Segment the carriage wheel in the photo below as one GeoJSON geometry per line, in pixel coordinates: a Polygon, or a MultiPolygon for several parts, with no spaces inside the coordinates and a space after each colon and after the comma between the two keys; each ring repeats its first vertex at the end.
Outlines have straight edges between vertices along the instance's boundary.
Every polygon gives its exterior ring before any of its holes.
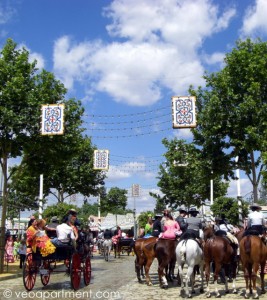
{"type": "Polygon", "coordinates": [[[37,268],[36,264],[33,260],[33,256],[32,253],[29,253],[26,257],[25,262],[23,268],[23,283],[26,290],[31,291],[33,288],[35,284],[37,273],[37,268]]]}
{"type": "Polygon", "coordinates": [[[91,262],[90,257],[91,256],[87,255],[84,263],[83,273],[84,283],[86,286],[89,285],[91,278],[91,262]]]}
{"type": "Polygon", "coordinates": [[[43,270],[40,270],[40,272],[44,271],[43,275],[42,273],[40,273],[41,279],[42,284],[45,286],[49,283],[50,277],[50,262],[48,261],[44,261],[43,266],[43,270]]]}
{"type": "Polygon", "coordinates": [[[72,256],[71,262],[70,265],[70,269],[71,285],[74,290],[76,290],[79,288],[81,279],[81,261],[80,257],[78,253],[74,253],[72,256]]]}

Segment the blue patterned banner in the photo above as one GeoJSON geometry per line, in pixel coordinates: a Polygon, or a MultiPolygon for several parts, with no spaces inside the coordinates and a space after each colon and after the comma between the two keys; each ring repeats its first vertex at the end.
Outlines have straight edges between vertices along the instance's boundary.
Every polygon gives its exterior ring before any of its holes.
{"type": "Polygon", "coordinates": [[[193,96],[175,96],[173,97],[172,98],[172,108],[173,124],[173,128],[189,128],[196,127],[196,117],[195,106],[196,98],[193,96]]]}
{"type": "Polygon", "coordinates": [[[42,125],[41,134],[44,135],[62,135],[64,132],[64,104],[52,104],[48,105],[42,105],[42,125]]]}
{"type": "Polygon", "coordinates": [[[109,168],[109,150],[94,150],[94,169],[103,170],[108,170],[109,168]]]}

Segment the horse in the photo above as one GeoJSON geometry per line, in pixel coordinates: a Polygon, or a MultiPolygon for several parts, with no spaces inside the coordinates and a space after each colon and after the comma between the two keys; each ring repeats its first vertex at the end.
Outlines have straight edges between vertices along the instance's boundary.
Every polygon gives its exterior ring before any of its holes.
{"type": "Polygon", "coordinates": [[[103,243],[103,251],[105,260],[108,261],[109,259],[110,254],[111,252],[112,244],[112,240],[110,239],[105,239],[103,243]]]}
{"type": "MultiPolygon", "coordinates": [[[[215,236],[213,228],[208,227],[204,229],[204,238],[205,242],[204,247],[204,256],[206,279],[207,287],[207,291],[206,295],[208,298],[211,297],[210,288],[209,290],[210,268],[212,262],[215,266],[214,276],[214,280],[216,297],[220,297],[220,294],[218,290],[217,282],[219,273],[223,267],[228,274],[228,277],[232,270],[232,275],[233,281],[232,285],[233,289],[233,293],[237,293],[235,285],[236,273],[236,269],[237,263],[235,259],[235,252],[229,241],[228,241],[226,237],[219,236],[215,236]]],[[[225,279],[225,292],[229,293],[228,285],[228,281],[225,279]]]]}
{"type": "Polygon", "coordinates": [[[133,248],[134,252],[136,256],[135,263],[135,268],[137,276],[138,282],[140,283],[142,282],[141,277],[142,268],[144,267],[145,268],[145,272],[146,282],[148,286],[152,286],[151,277],[150,279],[149,272],[150,268],[154,260],[155,256],[154,245],[156,244],[157,238],[158,237],[152,237],[148,238],[140,238],[135,241],[133,248]]]}
{"type": "Polygon", "coordinates": [[[253,299],[258,299],[259,297],[257,291],[256,285],[257,273],[260,265],[261,269],[260,275],[261,281],[261,293],[263,294],[265,293],[264,282],[264,270],[267,257],[267,247],[264,243],[259,236],[253,235],[249,235],[243,237],[240,243],[240,252],[241,262],[243,266],[244,272],[244,276],[246,283],[246,288],[245,299],[249,298],[249,293],[253,293],[253,299]]]}
{"type": "Polygon", "coordinates": [[[175,251],[178,241],[175,239],[167,239],[159,238],[157,242],[154,247],[155,254],[158,261],[158,275],[159,279],[160,287],[164,288],[168,288],[168,283],[166,277],[166,271],[164,274],[164,269],[166,270],[167,267],[169,267],[169,274],[170,280],[176,263],[176,256],[175,251]]]}
{"type": "Polygon", "coordinates": [[[178,244],[176,248],[176,260],[178,264],[178,270],[180,278],[181,284],[181,296],[184,289],[183,272],[183,268],[185,264],[188,266],[187,271],[185,278],[185,286],[186,296],[191,299],[192,294],[196,292],[194,291],[195,277],[195,266],[199,266],[200,270],[201,278],[201,284],[200,293],[204,293],[204,268],[203,251],[200,246],[198,242],[194,239],[189,239],[187,240],[181,240],[178,244]],[[191,292],[189,291],[188,284],[191,278],[191,288],[192,286],[191,292]]]}

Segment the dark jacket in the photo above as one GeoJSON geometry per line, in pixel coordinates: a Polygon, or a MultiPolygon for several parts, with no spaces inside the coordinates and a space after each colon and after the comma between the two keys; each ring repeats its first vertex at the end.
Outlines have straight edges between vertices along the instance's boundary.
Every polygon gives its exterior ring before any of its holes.
{"type": "Polygon", "coordinates": [[[176,219],[176,220],[178,223],[182,232],[185,232],[188,226],[188,223],[187,223],[185,218],[181,216],[178,216],[176,219]]]}

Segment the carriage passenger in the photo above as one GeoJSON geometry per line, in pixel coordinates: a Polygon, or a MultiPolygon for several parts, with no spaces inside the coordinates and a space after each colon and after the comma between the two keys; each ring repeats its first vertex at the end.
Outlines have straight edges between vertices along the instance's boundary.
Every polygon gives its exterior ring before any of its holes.
{"type": "Polygon", "coordinates": [[[169,239],[176,239],[176,237],[181,235],[182,233],[182,232],[179,225],[173,218],[171,214],[172,213],[168,213],[165,217],[166,217],[166,219],[164,223],[164,228],[163,226],[164,231],[159,235],[160,238],[169,239]]]}
{"type": "Polygon", "coordinates": [[[45,220],[41,219],[37,220],[33,219],[31,226],[27,229],[26,235],[27,233],[27,240],[26,238],[27,247],[32,249],[32,250],[35,254],[38,248],[42,256],[46,256],[55,252],[55,246],[51,243],[49,238],[46,234],[45,229],[45,224],[46,224],[45,220]]]}
{"type": "Polygon", "coordinates": [[[162,215],[160,214],[156,214],[155,217],[155,221],[153,223],[153,230],[151,234],[152,236],[156,237],[160,236],[159,235],[162,231],[161,225],[161,221],[162,215]]]}
{"type": "Polygon", "coordinates": [[[51,219],[51,222],[45,226],[45,229],[47,234],[49,238],[53,238],[57,237],[56,230],[56,229],[59,224],[59,220],[57,216],[53,216],[51,219]]]}
{"type": "Polygon", "coordinates": [[[72,241],[75,247],[75,241],[76,241],[78,237],[75,236],[73,228],[74,218],[73,220],[73,215],[70,214],[65,222],[57,226],[57,230],[56,228],[57,233],[57,237],[51,240],[52,243],[57,247],[63,247],[70,244],[71,240],[72,241]]]}
{"type": "Polygon", "coordinates": [[[116,245],[121,237],[122,237],[122,231],[119,225],[118,227],[117,225],[117,229],[114,236],[113,235],[112,240],[113,244],[114,244],[116,245]]]}
{"type": "Polygon", "coordinates": [[[254,231],[261,235],[265,233],[265,220],[264,216],[261,211],[262,208],[256,203],[255,203],[251,205],[250,208],[252,212],[248,215],[247,228],[247,233],[245,234],[249,234],[249,232],[254,231]]]}

